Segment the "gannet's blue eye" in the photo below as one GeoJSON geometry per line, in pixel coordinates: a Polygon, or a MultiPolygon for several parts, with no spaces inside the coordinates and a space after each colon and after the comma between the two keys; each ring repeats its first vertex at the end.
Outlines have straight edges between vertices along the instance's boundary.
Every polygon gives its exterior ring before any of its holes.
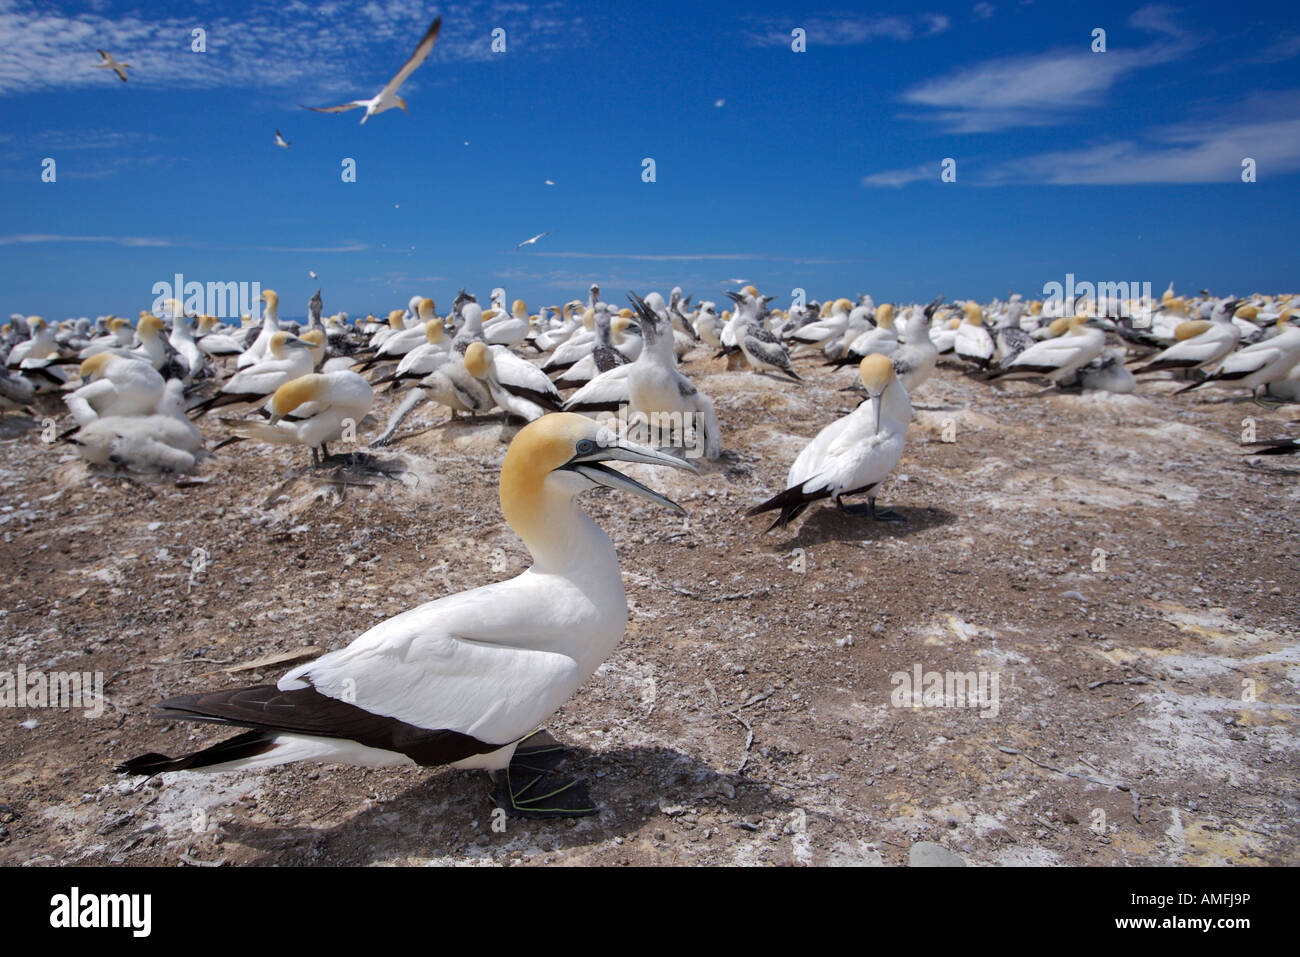
{"type": "Polygon", "coordinates": [[[576,446],[576,450],[579,455],[586,455],[596,451],[596,443],[589,439],[583,439],[578,442],[576,446]]]}

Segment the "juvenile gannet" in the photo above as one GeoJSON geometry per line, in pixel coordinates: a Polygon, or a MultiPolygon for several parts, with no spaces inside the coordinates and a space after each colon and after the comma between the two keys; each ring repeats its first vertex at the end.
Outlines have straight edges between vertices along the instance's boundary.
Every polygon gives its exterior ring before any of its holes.
{"type": "Polygon", "coordinates": [[[128,80],[126,69],[133,68],[131,64],[123,62],[116,61],[112,54],[101,49],[96,51],[100,54],[103,62],[95,64],[95,68],[111,69],[125,84],[128,80]]]}
{"type": "Polygon", "coordinates": [[[652,309],[645,300],[630,291],[629,298],[635,307],[641,328],[644,344],[641,354],[635,362],[611,370],[599,376],[583,389],[591,388],[607,376],[614,376],[626,369],[629,404],[632,414],[651,418],[656,414],[681,414],[684,423],[702,436],[705,457],[715,459],[721,454],[720,433],[713,401],[697,389],[674,365],[672,326],[652,309]]]}
{"type": "Polygon", "coordinates": [[[575,496],[598,485],[622,490],[681,511],[679,505],[602,463],[621,461],[695,470],[690,464],[653,449],[632,445],[580,415],[549,414],[521,429],[507,450],[499,481],[501,512],[533,556],[533,565],[518,577],[428,602],[369,629],[347,647],[289,671],[276,684],[173,698],[160,704],[160,717],[211,722],[252,729],[221,743],[174,759],[154,752],[124,762],[117,770],[135,775],[194,769],[208,772],[265,767],[300,760],[382,767],[449,765],[504,773],[504,797],[517,813],[590,814],[590,802],[565,800],[580,788],[546,788],[547,800],[540,805],[523,794],[536,775],[519,782],[508,770],[518,742],[545,722],[611,654],[627,627],[627,606],[617,554],[609,537],[580,509],[575,496]]]}
{"type": "Polygon", "coordinates": [[[876,489],[895,468],[902,456],[907,425],[912,415],[910,400],[896,376],[890,358],[879,354],[866,357],[860,362],[860,379],[869,397],[850,414],[824,427],[797,457],[788,474],[785,490],[746,513],[751,516],[777,508],[781,511],[769,530],[785,525],[815,501],[833,496],[837,508],[851,514],[865,514],[876,520],[898,520],[902,517],[890,511],[876,512],[876,489]],[[867,506],[845,506],[842,497],[862,493],[868,494],[867,506]]]}
{"type": "Polygon", "coordinates": [[[368,118],[393,108],[400,108],[408,113],[406,100],[396,95],[397,91],[406,80],[428,57],[436,41],[441,26],[441,17],[437,17],[433,22],[420,41],[415,50],[398,72],[376,96],[367,100],[359,100],[332,107],[302,107],[317,112],[336,113],[364,107],[365,111],[360,122],[364,124],[368,118]]]}
{"type": "Polygon", "coordinates": [[[739,294],[729,291],[725,294],[736,303],[738,320],[734,320],[734,333],[736,342],[752,369],[762,372],[774,369],[797,381],[803,381],[794,370],[788,353],[775,336],[763,327],[759,317],[760,301],[747,293],[739,294]]]}

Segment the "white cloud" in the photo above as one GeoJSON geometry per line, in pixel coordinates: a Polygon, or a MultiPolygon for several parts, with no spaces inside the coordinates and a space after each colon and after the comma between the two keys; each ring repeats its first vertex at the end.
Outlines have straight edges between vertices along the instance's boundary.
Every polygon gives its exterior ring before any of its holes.
{"type": "Polygon", "coordinates": [[[978,20],[982,20],[990,18],[994,15],[995,9],[991,3],[985,2],[979,2],[973,7],[972,14],[973,19],[978,20]]]}
{"type": "Polygon", "coordinates": [[[936,162],[917,166],[878,172],[863,177],[861,185],[871,187],[878,187],[897,188],[915,182],[926,180],[939,181],[940,164],[936,162]]]}
{"type": "MultiPolygon", "coordinates": [[[[370,94],[369,87],[386,81],[428,25],[432,10],[426,0],[385,0],[361,4],[353,0],[310,5],[294,0],[288,4],[259,0],[247,4],[239,19],[197,12],[183,17],[131,14],[113,18],[97,12],[68,13],[28,0],[0,0],[0,96],[32,90],[94,86],[132,88],[308,88],[314,92],[370,94]],[[97,47],[132,65],[125,86],[112,74],[98,68],[97,47]],[[199,26],[206,31],[207,53],[191,52],[191,30],[199,26]]],[[[505,27],[511,56],[525,56],[583,43],[586,33],[584,20],[568,16],[558,0],[533,9],[494,0],[474,0],[445,23],[430,62],[489,60],[491,27],[505,27]]],[[[418,89],[418,73],[409,89],[418,89]]]]}
{"type": "Polygon", "coordinates": [[[0,235],[0,245],[13,245],[51,243],[72,243],[76,242],[93,243],[104,243],[132,247],[167,247],[172,245],[171,240],[147,237],[110,236],[86,236],[59,234],[33,233],[18,234],[0,235]]]}
{"type": "Polygon", "coordinates": [[[1055,125],[1079,110],[1097,106],[1118,82],[1141,69],[1178,59],[1196,47],[1196,43],[1177,33],[1162,7],[1146,7],[1134,14],[1129,23],[1136,28],[1171,36],[1143,48],[1113,49],[1105,53],[1094,53],[1085,45],[1026,56],[1019,55],[984,61],[950,75],[925,82],[903,93],[904,102],[927,109],[916,117],[939,123],[950,133],[981,133],[1013,128],[1055,125]]]}

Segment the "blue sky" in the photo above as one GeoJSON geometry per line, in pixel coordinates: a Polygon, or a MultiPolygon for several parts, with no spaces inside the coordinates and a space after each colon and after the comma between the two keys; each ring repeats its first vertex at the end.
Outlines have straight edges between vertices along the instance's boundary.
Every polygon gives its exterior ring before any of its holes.
{"type": "Polygon", "coordinates": [[[1074,5],[1019,2],[805,8],[761,2],[708,10],[693,2],[610,4],[481,2],[440,6],[416,1],[191,3],[192,16],[166,4],[0,2],[0,311],[61,317],[147,309],[153,284],[181,271],[188,280],[258,282],[281,293],[283,315],[300,316],[319,285],[328,311],[380,312],[430,294],[444,310],[462,284],[483,298],[495,284],[534,306],[582,295],[597,280],[611,297],[679,284],[699,298],[719,299],[728,279],[748,279],[783,303],[797,285],[814,298],[870,292],[879,301],[1038,293],[1049,280],[1134,281],[1224,294],[1297,289],[1293,222],[1300,198],[1300,17],[1289,4],[1074,5]],[[411,113],[323,115],[297,108],[372,96],[404,60],[436,13],[445,21],[435,52],[402,89],[411,113]],[[99,46],[133,65],[128,84],[95,67],[99,46]],[[1242,157],[1257,160],[1257,182],[1241,182],[1242,157]],[[341,182],[341,161],[356,159],[357,183],[341,182]],[[940,163],[955,158],[957,182],[940,182],[940,163]],[[191,52],[193,28],[206,30],[207,53],[191,52]],[[57,182],[41,182],[43,158],[56,160],[57,182]],[[555,234],[515,253],[515,243],[548,229],[555,234]],[[490,51],[495,27],[506,30],[506,53],[490,51]],[[806,53],[791,50],[792,29],[806,30],[806,53]],[[1094,28],[1106,30],[1106,53],[1091,52],[1094,28]],[[641,181],[645,157],[655,159],[656,182],[641,181]],[[292,147],[273,145],[277,127],[292,147]]]}

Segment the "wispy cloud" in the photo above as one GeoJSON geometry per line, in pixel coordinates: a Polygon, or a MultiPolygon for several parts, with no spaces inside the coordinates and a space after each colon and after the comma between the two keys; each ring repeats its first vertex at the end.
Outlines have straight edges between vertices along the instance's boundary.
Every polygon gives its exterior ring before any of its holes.
{"type": "Polygon", "coordinates": [[[987,183],[1030,182],[1063,185],[1126,185],[1139,184],[1240,183],[1243,159],[1255,159],[1259,179],[1300,171],[1300,93],[1241,106],[1233,115],[1216,121],[1179,124],[1154,131],[1145,143],[1130,140],[1102,143],[1085,149],[1044,153],[996,164],[983,179],[987,183]],[[1283,116],[1276,108],[1290,102],[1283,116]]]}
{"type": "MultiPolygon", "coordinates": [[[[253,0],[238,18],[205,15],[201,9],[182,18],[131,13],[113,18],[95,11],[72,13],[27,0],[0,0],[0,95],[43,89],[123,85],[110,73],[96,68],[98,47],[133,65],[127,87],[178,88],[309,88],[316,91],[371,95],[370,86],[384,83],[427,26],[432,12],[427,0],[334,0],[318,4],[253,0]],[[192,52],[191,39],[194,28],[205,30],[206,52],[192,52]]],[[[586,25],[554,0],[534,7],[495,0],[475,0],[458,8],[456,17],[445,23],[431,61],[474,61],[492,58],[490,34],[495,26],[507,29],[507,51],[527,56],[585,43],[586,25]]]]}
{"type": "Polygon", "coordinates": [[[19,234],[0,235],[0,245],[11,245],[53,243],[104,243],[132,247],[168,247],[174,244],[168,239],[148,237],[113,236],[91,236],[39,233],[21,233],[19,234]]]}
{"type": "MultiPolygon", "coordinates": [[[[1055,185],[1130,185],[1145,184],[1240,183],[1243,159],[1254,159],[1259,179],[1300,171],[1300,90],[1257,97],[1237,105],[1231,114],[1158,127],[1138,138],[1098,142],[1082,148],[1049,151],[1008,160],[993,160],[968,166],[964,181],[972,185],[1036,184],[1055,185]]],[[[862,178],[863,186],[898,188],[922,180],[938,180],[938,163],[878,172],[862,178]]]]}
{"type": "Polygon", "coordinates": [[[1131,16],[1129,25],[1139,30],[1164,34],[1164,38],[1142,48],[1115,49],[1095,54],[1086,46],[1037,54],[993,59],[913,87],[902,95],[904,102],[927,110],[914,117],[938,123],[951,133],[987,133],[1011,128],[1055,125],[1087,108],[1096,107],[1120,80],[1142,69],[1179,59],[1198,45],[1181,32],[1163,7],[1145,7],[1131,16]]]}
{"type": "Polygon", "coordinates": [[[867,16],[856,14],[823,14],[788,20],[768,17],[752,20],[746,30],[746,37],[753,46],[789,46],[792,41],[792,30],[798,28],[805,29],[808,46],[858,46],[880,39],[907,41],[918,35],[926,36],[940,33],[949,28],[951,19],[941,14],[926,13],[918,15],[867,16]]]}
{"type": "Polygon", "coordinates": [[[980,2],[975,4],[972,11],[972,18],[975,20],[983,20],[991,18],[995,12],[995,8],[991,3],[985,2],[980,2]]]}
{"type": "Polygon", "coordinates": [[[915,182],[926,180],[939,181],[940,169],[939,161],[916,166],[879,172],[865,176],[861,180],[862,186],[875,187],[890,187],[897,188],[915,182]]]}

